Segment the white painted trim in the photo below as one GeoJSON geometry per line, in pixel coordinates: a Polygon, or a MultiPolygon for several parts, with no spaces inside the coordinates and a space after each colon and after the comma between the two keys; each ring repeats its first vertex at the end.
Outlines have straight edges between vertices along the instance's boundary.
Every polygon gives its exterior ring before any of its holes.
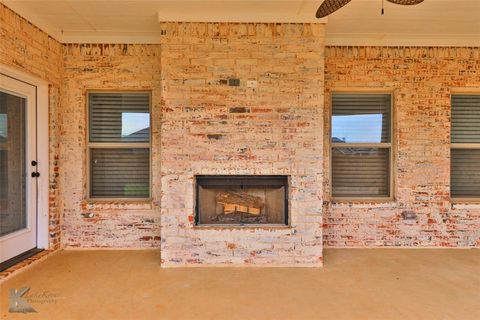
{"type": "Polygon", "coordinates": [[[37,206],[38,210],[37,223],[37,248],[49,249],[49,232],[48,228],[49,224],[49,147],[49,114],[48,83],[42,79],[6,65],[0,64],[0,72],[8,75],[12,77],[31,84],[37,87],[37,153],[38,171],[41,175],[38,179],[38,202],[37,206]]]}
{"type": "Polygon", "coordinates": [[[16,13],[35,26],[46,33],[53,38],[61,42],[62,34],[61,30],[60,30],[50,21],[43,18],[22,1],[8,1],[8,4],[1,1],[0,2],[8,7],[16,13]]]}
{"type": "Polygon", "coordinates": [[[38,171],[41,175],[38,179],[38,220],[37,248],[49,249],[49,165],[49,153],[50,149],[49,140],[49,107],[48,84],[41,84],[37,83],[37,145],[38,171]]]}
{"type": "MultiPolygon", "coordinates": [[[[314,15],[317,5],[314,0],[310,1],[291,0],[277,1],[230,1],[226,4],[222,1],[209,1],[209,11],[205,11],[205,1],[198,1],[162,0],[161,5],[161,11],[157,11],[157,21],[162,22],[170,21],[177,22],[228,22],[239,23],[243,22],[260,23],[317,23],[326,24],[326,46],[374,46],[465,47],[480,47],[480,33],[456,34],[428,34],[428,30],[418,34],[382,33],[380,29],[378,33],[355,33],[355,29],[350,33],[329,33],[328,18],[316,19],[314,15]],[[229,5],[229,10],[224,9],[229,5]]],[[[94,28],[85,24],[80,30],[63,30],[51,20],[37,14],[25,1],[5,1],[5,5],[14,11],[61,43],[103,43],[126,44],[161,44],[161,37],[160,30],[137,31],[102,29],[94,28]]]]}
{"type": "Polygon", "coordinates": [[[60,39],[60,43],[98,43],[102,44],[106,43],[119,44],[161,44],[161,35],[160,30],[157,32],[120,32],[98,31],[65,31],[60,39]]]}
{"type": "MultiPolygon", "coordinates": [[[[417,35],[381,34],[363,34],[359,35],[349,34],[327,34],[325,40],[325,46],[362,46],[413,47],[480,47],[480,37],[475,37],[460,35],[452,37],[446,37],[443,35],[434,35],[421,37],[417,35]]],[[[65,32],[61,38],[61,43],[102,43],[125,44],[161,44],[161,40],[162,36],[160,32],[123,32],[101,31],[83,31],[71,32],[65,32]]]]}
{"type": "Polygon", "coordinates": [[[327,27],[327,32],[325,40],[325,46],[390,46],[401,47],[405,46],[434,47],[480,47],[480,37],[461,35],[435,35],[401,34],[330,34],[329,35],[327,27]]]}
{"type": "Polygon", "coordinates": [[[240,11],[234,10],[224,10],[223,4],[221,8],[215,6],[207,13],[201,9],[203,4],[198,4],[196,9],[186,10],[182,7],[178,7],[178,3],[174,3],[167,7],[168,3],[163,4],[164,10],[158,12],[158,22],[165,22],[177,21],[188,22],[220,22],[243,23],[301,23],[326,24],[328,20],[327,17],[319,19],[316,18],[313,11],[311,15],[300,15],[297,11],[281,12],[275,10],[275,6],[260,6],[256,8],[247,7],[243,6],[239,6],[240,11]]]}

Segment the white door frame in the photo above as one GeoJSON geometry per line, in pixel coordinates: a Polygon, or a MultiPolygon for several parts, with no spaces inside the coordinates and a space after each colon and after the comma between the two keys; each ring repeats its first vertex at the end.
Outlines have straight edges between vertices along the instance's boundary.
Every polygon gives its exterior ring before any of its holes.
{"type": "MultiPolygon", "coordinates": [[[[24,113],[24,119],[20,118],[17,124],[18,128],[12,128],[14,131],[23,129],[21,134],[25,136],[19,147],[25,151],[14,160],[15,162],[23,164],[22,175],[15,177],[21,179],[25,189],[16,195],[18,201],[8,198],[13,195],[8,192],[7,201],[21,202],[22,210],[16,214],[25,215],[26,221],[24,226],[17,225],[15,229],[18,229],[2,236],[0,245],[1,247],[0,258],[2,262],[10,259],[37,246],[37,179],[30,176],[31,171],[36,172],[36,167],[31,166],[31,162],[37,158],[36,151],[36,87],[5,75],[0,74],[0,90],[12,96],[18,97],[25,100],[25,105],[15,105],[15,109],[24,107],[23,111],[17,110],[12,112],[24,113]],[[24,197],[21,196],[24,190],[24,197]]],[[[10,182],[7,187],[15,188],[10,182]]],[[[7,211],[10,211],[10,206],[7,205],[7,211]]],[[[11,120],[7,117],[7,122],[11,120]]]]}
{"type": "Polygon", "coordinates": [[[49,141],[49,96],[49,87],[48,82],[40,78],[19,70],[0,64],[0,73],[30,84],[36,87],[37,93],[37,163],[38,161],[37,172],[41,173],[37,180],[37,192],[38,196],[37,209],[37,248],[45,249],[49,249],[49,157],[49,152],[50,148],[49,141]]]}

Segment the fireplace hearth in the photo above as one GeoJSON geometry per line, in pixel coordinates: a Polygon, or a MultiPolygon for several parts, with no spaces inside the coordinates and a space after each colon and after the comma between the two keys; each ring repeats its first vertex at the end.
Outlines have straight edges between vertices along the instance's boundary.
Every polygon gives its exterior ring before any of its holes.
{"type": "Polygon", "coordinates": [[[195,225],[204,225],[239,226],[246,225],[288,225],[288,176],[283,176],[223,175],[217,175],[207,176],[203,175],[201,176],[196,176],[196,208],[195,225]]]}

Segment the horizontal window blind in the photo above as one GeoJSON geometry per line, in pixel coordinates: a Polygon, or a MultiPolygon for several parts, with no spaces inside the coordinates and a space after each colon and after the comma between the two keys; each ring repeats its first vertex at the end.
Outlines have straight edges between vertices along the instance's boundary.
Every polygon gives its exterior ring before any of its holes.
{"type": "Polygon", "coordinates": [[[357,142],[366,143],[383,143],[390,142],[391,98],[390,94],[334,94],[332,97],[332,142],[341,143],[353,143],[357,142]]]}
{"type": "Polygon", "coordinates": [[[480,143],[480,95],[452,95],[451,106],[452,109],[451,114],[451,143],[480,143]]]}
{"type": "Polygon", "coordinates": [[[149,149],[145,148],[91,148],[90,160],[91,186],[91,197],[102,197],[145,198],[149,197],[149,175],[150,177],[149,149]]]}
{"type": "Polygon", "coordinates": [[[332,150],[332,195],[335,197],[385,197],[389,195],[389,148],[352,148],[334,147],[332,150]]]}
{"type": "Polygon", "coordinates": [[[452,149],[451,156],[451,194],[453,197],[468,198],[480,198],[480,149],[452,149]]]}
{"type": "Polygon", "coordinates": [[[98,93],[89,93],[89,138],[90,142],[148,142],[150,134],[149,122],[150,96],[148,93],[140,92],[121,92],[107,93],[102,92],[98,93]]]}

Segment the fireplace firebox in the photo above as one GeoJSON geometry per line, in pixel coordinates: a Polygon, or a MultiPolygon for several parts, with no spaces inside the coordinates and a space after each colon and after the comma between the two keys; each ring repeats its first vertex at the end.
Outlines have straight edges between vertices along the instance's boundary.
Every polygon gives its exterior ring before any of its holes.
{"type": "Polygon", "coordinates": [[[246,175],[216,175],[212,176],[200,175],[196,177],[196,206],[195,225],[214,225],[231,226],[254,225],[288,225],[288,176],[278,176],[264,175],[260,176],[246,175]]]}

